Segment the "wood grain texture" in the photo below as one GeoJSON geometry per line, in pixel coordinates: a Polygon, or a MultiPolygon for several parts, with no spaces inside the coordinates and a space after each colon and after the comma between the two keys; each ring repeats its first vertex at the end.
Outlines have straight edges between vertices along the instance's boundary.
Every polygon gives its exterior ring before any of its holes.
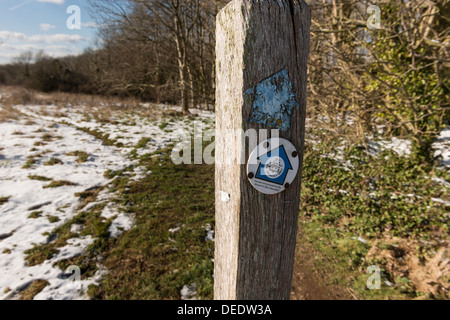
{"type": "Polygon", "coordinates": [[[301,181],[301,170],[293,185],[286,192],[273,196],[265,196],[255,190],[246,177],[246,165],[241,163],[243,131],[250,129],[270,129],[263,124],[251,123],[251,105],[244,101],[243,92],[282,70],[287,70],[300,106],[294,110],[289,131],[279,133],[280,137],[291,141],[299,152],[303,164],[306,104],[307,66],[309,46],[310,10],[303,0],[234,0],[219,13],[217,18],[216,63],[217,68],[216,119],[216,243],[215,266],[215,298],[219,300],[229,299],[234,300],[288,300],[290,295],[298,221],[301,181]],[[230,194],[230,201],[222,202],[221,191],[230,194]]]}

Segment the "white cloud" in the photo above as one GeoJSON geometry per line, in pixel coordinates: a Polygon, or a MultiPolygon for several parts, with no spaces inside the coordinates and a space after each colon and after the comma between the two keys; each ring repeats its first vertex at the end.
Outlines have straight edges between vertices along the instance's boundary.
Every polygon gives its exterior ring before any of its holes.
{"type": "Polygon", "coordinates": [[[29,36],[22,33],[6,31],[0,31],[0,38],[5,42],[13,41],[14,42],[22,42],[45,43],[49,43],[47,44],[64,42],[67,43],[74,43],[86,41],[90,40],[79,35],[59,34],[53,34],[49,35],[45,34],[40,34],[29,36]]]}
{"type": "Polygon", "coordinates": [[[52,35],[34,35],[30,37],[28,37],[29,41],[33,42],[48,43],[55,43],[62,42],[71,43],[75,43],[83,41],[87,41],[88,40],[79,35],[58,34],[54,34],[52,35]]]}
{"type": "Polygon", "coordinates": [[[40,29],[44,31],[50,31],[48,30],[52,29],[56,28],[56,26],[49,24],[45,23],[41,23],[43,24],[40,24],[40,29]]]}
{"type": "Polygon", "coordinates": [[[82,51],[81,49],[74,46],[56,45],[52,45],[44,46],[37,44],[2,44],[0,47],[0,64],[10,63],[14,57],[16,57],[25,52],[30,52],[37,53],[43,51],[48,55],[55,58],[70,55],[79,55],[82,51]]]}
{"type": "Polygon", "coordinates": [[[81,25],[82,27],[91,28],[96,28],[101,26],[101,24],[98,24],[92,21],[86,23],[82,23],[81,25]]]}
{"type": "Polygon", "coordinates": [[[27,51],[37,52],[41,50],[45,49],[46,52],[49,51],[52,53],[61,54],[59,55],[66,54],[70,54],[73,50],[74,49],[63,45],[56,45],[46,46],[44,47],[39,45],[31,44],[23,44],[17,45],[5,44],[1,46],[2,50],[2,53],[6,52],[10,53],[11,52],[19,53],[27,51]]]}
{"type": "Polygon", "coordinates": [[[17,41],[25,41],[26,37],[26,35],[22,33],[6,31],[0,31],[0,39],[4,40],[2,41],[4,42],[8,40],[17,41]]]}
{"type": "Polygon", "coordinates": [[[70,55],[77,55],[81,53],[83,47],[91,42],[91,39],[83,37],[79,35],[61,34],[38,34],[29,36],[22,33],[2,30],[4,31],[0,31],[0,64],[8,63],[15,57],[16,57],[22,53],[29,51],[35,53],[42,51],[53,57],[60,57],[70,55]]]}

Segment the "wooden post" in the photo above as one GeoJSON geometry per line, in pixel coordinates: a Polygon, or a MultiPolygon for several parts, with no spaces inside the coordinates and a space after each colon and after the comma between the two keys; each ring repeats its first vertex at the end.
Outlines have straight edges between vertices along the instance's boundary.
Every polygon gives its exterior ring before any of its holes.
{"type": "Polygon", "coordinates": [[[309,50],[310,11],[304,0],[233,0],[217,16],[216,65],[217,69],[216,98],[216,240],[215,267],[215,299],[220,300],[288,300],[290,296],[298,224],[305,127],[307,76],[307,65],[309,50]],[[298,152],[300,166],[298,175],[291,185],[287,185],[284,191],[275,195],[267,195],[256,190],[250,182],[246,164],[241,163],[243,132],[250,130],[280,129],[280,136],[293,144],[298,152]],[[276,86],[279,81],[284,82],[284,90],[293,93],[279,106],[269,91],[268,105],[258,105],[257,101],[272,84],[276,86]]]}

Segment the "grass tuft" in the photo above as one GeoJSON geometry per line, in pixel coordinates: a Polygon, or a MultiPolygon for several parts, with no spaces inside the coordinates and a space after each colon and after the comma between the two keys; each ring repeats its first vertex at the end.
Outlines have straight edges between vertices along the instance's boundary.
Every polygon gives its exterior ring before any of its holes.
{"type": "Polygon", "coordinates": [[[102,141],[105,146],[110,146],[123,147],[123,144],[121,143],[117,143],[117,141],[113,139],[111,139],[109,134],[105,134],[97,130],[92,130],[89,128],[85,128],[77,127],[77,129],[95,137],[97,139],[101,141],[102,141]]]}
{"type": "Polygon", "coordinates": [[[152,139],[147,137],[144,137],[140,139],[140,140],[130,154],[130,155],[133,159],[137,159],[138,157],[138,150],[141,149],[145,148],[152,139]]]}
{"type": "Polygon", "coordinates": [[[58,217],[54,216],[49,216],[47,217],[50,223],[55,224],[53,223],[58,223],[60,220],[58,217]]]}
{"type": "Polygon", "coordinates": [[[166,122],[164,122],[159,125],[160,130],[164,131],[170,124],[166,122]]]}
{"type": "Polygon", "coordinates": [[[43,164],[46,166],[50,166],[61,165],[65,164],[59,159],[55,158],[51,158],[51,159],[43,164]]]}
{"type": "Polygon", "coordinates": [[[34,143],[35,148],[36,147],[40,147],[48,145],[47,144],[41,141],[38,141],[34,143]]]}
{"type": "Polygon", "coordinates": [[[59,180],[61,181],[52,181],[50,184],[43,187],[45,189],[57,188],[65,186],[77,186],[77,184],[69,181],[63,180],[59,180]]]}
{"type": "Polygon", "coordinates": [[[56,139],[58,139],[52,135],[48,133],[44,134],[42,137],[42,141],[47,142],[51,142],[55,140],[56,139]]]}
{"type": "Polygon", "coordinates": [[[75,196],[79,198],[80,198],[81,202],[80,207],[81,209],[87,206],[88,204],[93,202],[96,201],[98,194],[105,188],[102,186],[98,187],[96,187],[92,188],[80,193],[76,193],[75,196]]]}
{"type": "Polygon", "coordinates": [[[7,203],[11,197],[0,197],[0,206],[1,206],[7,203]]]}
{"type": "Polygon", "coordinates": [[[34,157],[30,157],[22,168],[23,169],[31,169],[37,162],[37,161],[34,157]]]}
{"type": "Polygon", "coordinates": [[[46,287],[50,285],[49,281],[43,280],[36,280],[24,291],[21,294],[21,300],[33,300],[36,295],[43,291],[46,287]]]}
{"type": "Polygon", "coordinates": [[[51,181],[53,180],[50,178],[48,178],[43,176],[31,175],[27,177],[31,180],[38,181],[46,182],[51,181]]]}
{"type": "Polygon", "coordinates": [[[28,217],[28,219],[37,219],[41,217],[42,217],[42,213],[44,212],[41,211],[34,211],[36,212],[32,212],[28,217]]]}
{"type": "Polygon", "coordinates": [[[87,162],[89,158],[89,154],[85,152],[81,151],[76,151],[68,153],[67,152],[66,156],[75,157],[79,158],[77,160],[78,163],[83,163],[87,162]]]}

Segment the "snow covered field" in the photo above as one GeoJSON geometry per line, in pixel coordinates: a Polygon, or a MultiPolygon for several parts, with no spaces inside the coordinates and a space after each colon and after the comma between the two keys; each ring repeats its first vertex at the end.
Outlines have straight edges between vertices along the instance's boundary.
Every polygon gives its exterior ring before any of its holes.
{"type": "MultiPolygon", "coordinates": [[[[146,173],[130,155],[142,137],[149,140],[145,147],[138,150],[138,154],[151,153],[167,146],[178,138],[183,129],[189,129],[192,125],[183,118],[166,123],[167,119],[145,117],[133,112],[119,112],[108,115],[108,121],[100,122],[94,119],[96,112],[101,112],[101,108],[41,106],[14,106],[16,110],[21,113],[21,119],[0,123],[0,198],[7,199],[0,207],[0,299],[19,299],[21,293],[37,280],[49,283],[34,299],[87,299],[86,290],[89,285],[101,281],[102,277],[107,271],[99,264],[95,277],[81,281],[71,282],[66,279],[70,274],[56,266],[56,262],[78,256],[95,240],[88,236],[81,236],[70,239],[67,245],[49,260],[40,265],[29,267],[25,259],[25,251],[30,249],[36,244],[42,244],[55,240],[48,237],[53,230],[69,221],[80,212],[86,209],[81,207],[82,202],[76,194],[108,185],[113,181],[105,177],[105,172],[119,170],[129,167],[133,168],[136,180],[146,173]],[[110,145],[93,135],[99,134],[109,134],[108,139],[115,142],[110,145]]],[[[113,219],[110,229],[110,237],[118,237],[123,230],[131,229],[133,221],[110,201],[113,196],[105,187],[94,203],[87,206],[106,203],[101,216],[106,219],[113,219]]],[[[212,122],[213,114],[203,113],[199,119],[212,122]]],[[[71,232],[79,234],[81,230],[78,225],[72,225],[71,232]]]]}

